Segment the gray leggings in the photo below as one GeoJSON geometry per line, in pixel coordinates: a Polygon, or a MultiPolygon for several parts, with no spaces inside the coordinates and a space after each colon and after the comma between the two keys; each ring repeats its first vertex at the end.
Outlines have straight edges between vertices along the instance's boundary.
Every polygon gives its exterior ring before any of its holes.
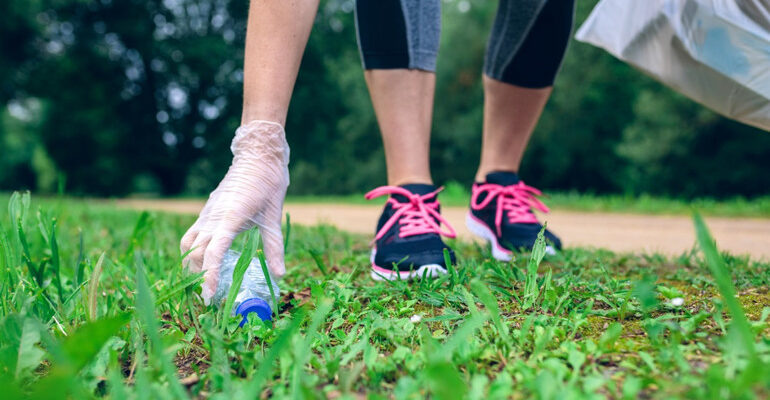
{"type": "MultiPolygon", "coordinates": [[[[484,73],[491,78],[519,86],[531,88],[541,88],[551,86],[561,64],[572,27],[574,12],[574,0],[500,0],[497,12],[486,49],[484,73]]],[[[440,0],[356,0],[356,22],[358,42],[365,69],[415,69],[435,71],[439,43],[441,20],[440,0]]]]}

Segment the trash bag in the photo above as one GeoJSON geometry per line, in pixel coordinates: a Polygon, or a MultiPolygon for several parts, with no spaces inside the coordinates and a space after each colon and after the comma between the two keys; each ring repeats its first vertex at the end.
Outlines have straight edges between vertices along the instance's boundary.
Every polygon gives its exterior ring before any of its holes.
{"type": "Polygon", "coordinates": [[[576,34],[576,39],[602,48],[690,98],[728,117],[770,132],[770,0],[601,0],[576,34]]]}

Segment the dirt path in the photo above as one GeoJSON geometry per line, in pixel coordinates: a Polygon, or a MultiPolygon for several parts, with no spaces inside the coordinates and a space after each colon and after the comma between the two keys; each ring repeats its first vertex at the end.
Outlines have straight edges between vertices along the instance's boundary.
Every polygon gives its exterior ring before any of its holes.
{"type": "MultiPolygon", "coordinates": [[[[619,252],[658,252],[670,255],[678,255],[691,248],[695,242],[693,223],[688,216],[666,216],[608,213],[579,212],[555,210],[543,218],[562,239],[566,246],[604,248],[619,252]]],[[[770,260],[770,219],[708,217],[707,222],[720,248],[736,255],[749,254],[755,259],[770,260]]],[[[322,223],[336,226],[341,229],[356,233],[373,234],[374,224],[379,215],[380,207],[375,205],[305,204],[294,203],[285,205],[285,212],[290,212],[292,223],[311,225],[322,223]]],[[[118,206],[131,208],[193,214],[198,214],[204,202],[191,200],[150,200],[128,199],[115,201],[118,206]]],[[[464,217],[467,209],[460,207],[444,207],[442,213],[457,231],[460,239],[469,240],[474,238],[465,226],[464,217]]]]}

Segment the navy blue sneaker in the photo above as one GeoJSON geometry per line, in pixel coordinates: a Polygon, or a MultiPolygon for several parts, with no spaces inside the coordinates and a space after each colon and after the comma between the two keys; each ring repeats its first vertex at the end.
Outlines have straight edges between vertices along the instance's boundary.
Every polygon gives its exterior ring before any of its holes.
{"type": "Polygon", "coordinates": [[[441,235],[452,238],[456,237],[456,233],[440,214],[440,205],[436,195],[443,189],[427,184],[408,184],[400,186],[385,186],[377,188],[366,194],[366,198],[370,199],[385,195],[390,195],[378,223],[371,258],[372,266],[371,277],[376,280],[408,279],[437,276],[448,273],[444,255],[444,249],[448,249],[452,265],[456,262],[455,254],[441,239],[441,235]],[[445,225],[446,231],[441,231],[441,224],[445,225]]]}
{"type": "MultiPolygon", "coordinates": [[[[472,233],[490,242],[493,256],[496,260],[507,261],[512,260],[512,252],[521,250],[528,251],[533,248],[537,235],[542,227],[532,209],[536,209],[546,213],[550,210],[536,197],[541,195],[540,191],[521,182],[517,174],[512,172],[491,172],[486,177],[486,182],[474,184],[472,188],[471,206],[466,218],[466,224],[472,233]]],[[[554,254],[556,250],[561,249],[561,240],[547,229],[544,233],[547,245],[546,250],[548,254],[554,254]]]]}

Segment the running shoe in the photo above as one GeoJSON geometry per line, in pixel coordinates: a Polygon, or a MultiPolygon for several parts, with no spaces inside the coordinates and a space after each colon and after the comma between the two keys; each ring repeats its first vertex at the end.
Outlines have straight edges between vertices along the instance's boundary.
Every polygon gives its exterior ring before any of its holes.
{"type": "MultiPolygon", "coordinates": [[[[472,233],[490,242],[494,259],[505,261],[511,261],[513,251],[530,251],[533,247],[538,234],[542,227],[533,211],[535,209],[546,213],[550,210],[537,198],[542,192],[522,182],[516,173],[508,172],[492,172],[486,176],[486,182],[473,184],[472,193],[469,212],[466,217],[466,224],[472,233]]],[[[554,254],[556,250],[561,249],[561,240],[547,229],[544,233],[547,245],[546,250],[548,254],[554,254]]]]}
{"type": "Polygon", "coordinates": [[[441,236],[452,238],[456,237],[456,232],[440,214],[440,205],[436,195],[443,189],[427,184],[409,184],[400,186],[385,186],[377,188],[366,194],[366,200],[386,195],[390,195],[378,222],[371,255],[372,270],[371,275],[374,280],[388,280],[433,277],[448,273],[444,255],[444,249],[448,249],[450,261],[453,265],[456,261],[455,253],[442,241],[441,236]],[[446,229],[442,230],[442,223],[446,229]]]}

